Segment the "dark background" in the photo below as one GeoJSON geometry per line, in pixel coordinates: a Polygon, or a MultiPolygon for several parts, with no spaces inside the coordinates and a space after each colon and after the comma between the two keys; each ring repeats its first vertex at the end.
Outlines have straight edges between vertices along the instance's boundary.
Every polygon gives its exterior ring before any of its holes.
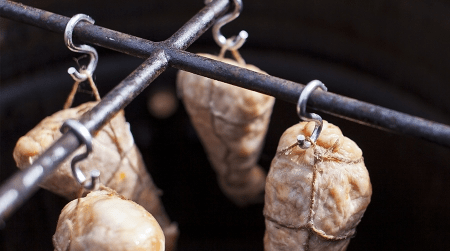
{"type": "MultiPolygon", "coordinates": [[[[450,2],[425,0],[333,1],[289,1],[245,0],[243,14],[221,30],[228,37],[245,28],[250,38],[240,51],[247,62],[256,65],[272,75],[301,83],[318,78],[327,85],[329,91],[450,125],[450,70],[450,2]]],[[[261,203],[244,209],[236,207],[222,195],[204,152],[181,102],[173,115],[165,119],[154,117],[146,107],[151,95],[165,89],[175,94],[175,69],[168,69],[125,109],[135,140],[156,183],[164,192],[162,199],[171,218],[180,225],[179,250],[263,250],[264,221],[261,203]]],[[[348,250],[450,250],[450,149],[418,139],[389,133],[321,113],[323,118],[339,126],[345,135],[354,140],[362,148],[373,186],[372,201],[348,250]]],[[[12,155],[16,141],[45,117],[61,109],[73,83],[65,70],[76,63],[71,58],[80,56],[65,48],[62,35],[1,18],[0,23],[1,80],[0,85],[0,183],[17,171],[12,155]]],[[[99,0],[83,1],[41,0],[22,3],[66,16],[82,13],[92,16],[98,25],[155,41],[162,41],[172,34],[204,6],[202,0],[114,1],[99,0]]],[[[6,222],[6,227],[0,231],[0,250],[53,250],[51,240],[60,210],[68,201],[41,189],[6,222]]],[[[97,86],[103,96],[144,61],[98,47],[99,61],[95,76],[97,86]]],[[[280,137],[284,130],[299,121],[293,105],[277,99],[260,163],[268,171],[280,137]]],[[[218,53],[219,49],[208,30],[188,51],[218,53]]],[[[93,98],[89,94],[79,93],[77,103],[93,98]]]]}

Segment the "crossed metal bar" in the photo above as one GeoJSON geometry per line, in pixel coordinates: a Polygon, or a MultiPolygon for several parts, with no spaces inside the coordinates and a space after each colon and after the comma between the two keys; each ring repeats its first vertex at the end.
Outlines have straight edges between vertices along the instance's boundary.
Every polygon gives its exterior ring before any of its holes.
{"type": "MultiPolygon", "coordinates": [[[[200,36],[213,25],[216,20],[225,13],[229,6],[229,0],[214,0],[208,4],[167,40],[160,42],[154,42],[87,23],[79,23],[74,30],[74,36],[82,41],[121,52],[130,55],[146,59],[138,68],[122,81],[101,100],[91,111],[87,112],[80,118],[80,122],[93,134],[97,132],[119,111],[125,107],[155,79],[170,66],[178,69],[187,71],[256,91],[296,104],[304,85],[275,77],[261,74],[235,66],[203,57],[184,51],[188,47],[200,36]]],[[[328,92],[315,91],[308,99],[308,106],[316,110],[388,131],[410,135],[450,147],[450,126],[445,125],[328,92]]],[[[9,216],[33,194],[38,188],[38,184],[54,170],[83,143],[69,130],[47,150],[27,169],[19,171],[5,182],[0,189],[0,223],[9,216]]],[[[0,1],[0,16],[46,29],[59,33],[63,33],[70,18],[10,1],[0,1]]]]}

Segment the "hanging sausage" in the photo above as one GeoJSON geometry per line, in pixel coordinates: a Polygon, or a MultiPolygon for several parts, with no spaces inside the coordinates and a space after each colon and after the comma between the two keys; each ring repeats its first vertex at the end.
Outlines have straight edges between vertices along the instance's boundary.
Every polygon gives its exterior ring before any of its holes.
{"type": "MultiPolygon", "coordinates": [[[[350,139],[344,136],[338,127],[323,120],[319,116],[321,122],[302,122],[287,129],[282,135],[267,178],[264,211],[266,226],[264,241],[265,251],[286,250],[308,250],[312,251],[325,250],[345,250],[354,234],[356,227],[360,221],[370,201],[372,189],[368,172],[364,164],[361,149],[350,139]]],[[[318,114],[312,114],[315,120],[318,114]]],[[[308,113],[309,120],[313,120],[308,113]]]]}
{"type": "Polygon", "coordinates": [[[75,251],[93,250],[100,251],[131,251],[136,250],[161,251],[165,251],[164,244],[165,242],[163,232],[154,217],[141,206],[125,198],[114,191],[105,187],[101,187],[100,190],[91,192],[85,197],[71,201],[64,207],[60,215],[55,233],[53,237],[53,244],[56,251],[64,251],[68,250],[75,251]]]}
{"type": "MultiPolygon", "coordinates": [[[[262,202],[266,175],[263,169],[257,165],[270,119],[275,98],[269,96],[180,70],[177,77],[177,84],[178,92],[183,101],[187,111],[208,155],[210,162],[218,177],[219,186],[228,198],[238,205],[242,206],[258,202],[262,202]]],[[[200,55],[222,61],[230,64],[239,65],[258,72],[263,72],[253,65],[240,64],[233,60],[205,54],[200,55]]]]}

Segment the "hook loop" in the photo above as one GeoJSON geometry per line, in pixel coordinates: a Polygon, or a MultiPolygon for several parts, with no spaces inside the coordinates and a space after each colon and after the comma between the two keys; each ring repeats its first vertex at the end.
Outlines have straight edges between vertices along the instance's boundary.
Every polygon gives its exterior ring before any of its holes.
{"type": "Polygon", "coordinates": [[[92,18],[84,14],[77,14],[70,19],[66,26],[64,33],[64,40],[67,47],[72,51],[81,53],[85,53],[90,55],[90,61],[86,69],[81,69],[79,73],[74,67],[69,67],[68,72],[76,82],[81,82],[85,80],[90,76],[92,77],[94,71],[97,65],[98,59],[98,55],[96,50],[92,47],[84,44],[80,45],[74,45],[72,38],[73,31],[78,22],[82,21],[86,21],[92,24],[95,22],[92,18]]]}
{"type": "Polygon", "coordinates": [[[100,171],[94,170],[90,172],[90,177],[88,180],[86,177],[76,164],[78,162],[88,157],[93,150],[92,137],[88,130],[84,125],[79,122],[75,120],[69,120],[65,121],[61,128],[61,132],[65,132],[71,130],[77,137],[81,141],[86,145],[86,152],[78,155],[74,156],[71,162],[71,166],[72,172],[74,176],[78,183],[88,190],[95,190],[97,186],[99,182],[100,171]]]}
{"type": "MultiPolygon", "coordinates": [[[[315,89],[319,88],[327,92],[327,88],[320,80],[314,80],[309,82],[302,91],[299,98],[297,105],[297,111],[298,115],[302,120],[307,121],[315,121],[315,127],[309,139],[313,142],[317,142],[316,141],[320,134],[322,129],[323,123],[322,118],[318,114],[312,113],[307,113],[306,111],[307,101],[310,95],[315,89]]],[[[297,140],[299,145],[302,149],[306,149],[310,147],[311,143],[307,141],[304,135],[298,135],[297,140]]]]}
{"type": "MultiPolygon", "coordinates": [[[[227,37],[223,36],[220,30],[224,25],[232,21],[237,18],[240,14],[242,10],[243,6],[242,0],[233,0],[235,7],[234,11],[228,14],[217,20],[212,29],[213,37],[217,44],[221,47],[226,46],[230,50],[238,50],[246,41],[248,37],[248,33],[244,30],[240,31],[240,33],[236,36],[231,37],[231,42],[227,44],[227,37]]],[[[205,0],[205,5],[213,1],[211,0],[205,0]]]]}

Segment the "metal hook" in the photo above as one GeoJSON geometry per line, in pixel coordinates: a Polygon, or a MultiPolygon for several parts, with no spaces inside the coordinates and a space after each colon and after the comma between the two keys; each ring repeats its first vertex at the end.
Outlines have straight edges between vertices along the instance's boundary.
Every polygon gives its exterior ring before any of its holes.
{"type": "MultiPolygon", "coordinates": [[[[216,42],[220,47],[227,46],[227,49],[232,50],[238,50],[246,41],[248,37],[248,33],[244,30],[240,31],[241,32],[236,36],[230,37],[231,43],[227,43],[227,38],[224,37],[220,31],[221,27],[237,18],[241,12],[243,7],[242,0],[234,0],[235,8],[233,12],[228,14],[217,20],[212,29],[213,35],[216,42]]],[[[213,1],[211,0],[205,0],[205,5],[213,1]]]]}
{"type": "MultiPolygon", "coordinates": [[[[312,142],[316,142],[316,141],[320,134],[322,129],[323,123],[322,118],[318,114],[312,113],[307,113],[306,110],[307,101],[310,95],[316,88],[320,88],[325,91],[327,91],[327,87],[319,80],[314,80],[309,82],[302,91],[297,104],[297,112],[300,118],[305,121],[315,121],[315,126],[314,130],[309,138],[312,142]]],[[[298,135],[297,140],[300,148],[304,149],[308,149],[311,145],[310,141],[306,141],[305,135],[298,135]]]]}
{"type": "Polygon", "coordinates": [[[73,67],[68,68],[68,72],[72,77],[75,81],[80,82],[84,81],[90,76],[92,77],[93,72],[94,72],[97,65],[98,59],[98,55],[96,49],[88,45],[77,45],[73,44],[72,38],[72,34],[74,29],[78,22],[83,20],[88,22],[94,24],[95,21],[90,17],[84,14],[78,14],[73,16],[67,24],[65,29],[64,36],[64,40],[67,47],[74,52],[85,53],[90,55],[90,61],[86,69],[81,69],[81,72],[79,72],[73,67]]]}
{"type": "Polygon", "coordinates": [[[61,128],[62,133],[68,130],[74,132],[78,139],[83,142],[86,146],[87,150],[83,153],[73,157],[71,164],[72,173],[77,181],[81,185],[88,190],[95,190],[99,181],[100,172],[98,170],[94,170],[90,172],[90,177],[88,180],[76,164],[76,163],[88,157],[88,156],[93,150],[92,137],[87,128],[83,125],[77,121],[68,119],[70,120],[65,121],[61,128]]]}

